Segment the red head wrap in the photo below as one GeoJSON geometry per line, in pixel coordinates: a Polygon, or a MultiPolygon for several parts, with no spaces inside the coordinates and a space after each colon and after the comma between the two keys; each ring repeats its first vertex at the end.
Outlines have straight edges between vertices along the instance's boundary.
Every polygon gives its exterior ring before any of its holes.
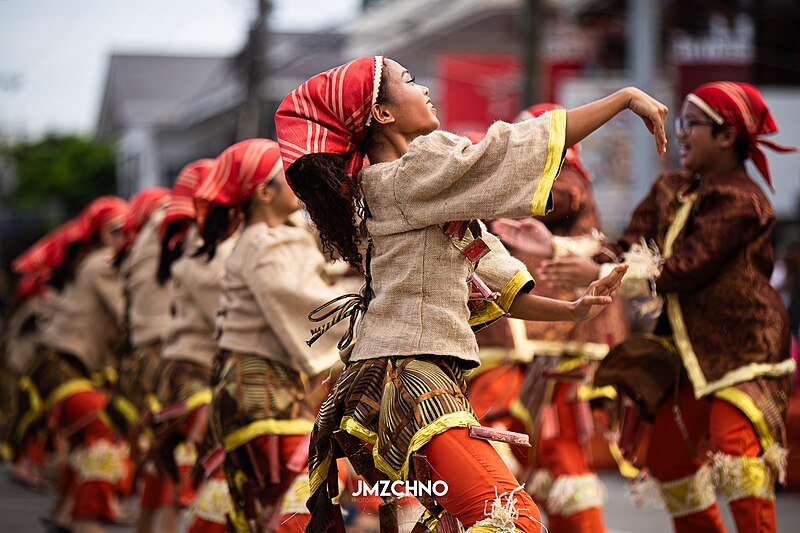
{"type": "Polygon", "coordinates": [[[43,236],[15,259],[12,263],[12,270],[16,273],[25,276],[39,276],[48,277],[52,270],[62,262],[64,255],[64,249],[69,239],[74,233],[74,229],[76,224],[74,220],[70,220],[43,236]]]}
{"type": "Polygon", "coordinates": [[[350,156],[345,169],[350,176],[357,175],[364,164],[364,156],[358,151],[371,120],[371,108],[377,99],[383,68],[383,56],[375,56],[355,60],[315,76],[289,94],[280,105],[275,116],[276,131],[285,170],[289,168],[296,160],[305,155],[315,153],[325,153],[350,156]]]}
{"type": "Polygon", "coordinates": [[[154,187],[142,190],[131,199],[128,212],[122,229],[126,233],[135,237],[155,210],[169,202],[171,190],[161,187],[154,187]]]}
{"type": "MultiPolygon", "coordinates": [[[[572,168],[589,181],[593,181],[593,176],[584,166],[580,157],[580,145],[577,144],[567,149],[565,160],[572,168]]],[[[565,109],[561,106],[553,103],[540,103],[532,106],[521,112],[517,117],[517,121],[520,121],[538,117],[547,112],[558,109],[565,109]]]]}
{"type": "Polygon", "coordinates": [[[749,156],[769,186],[774,191],[765,154],[760,145],[765,145],[778,152],[797,152],[796,148],[782,146],[760,136],[776,133],[778,129],[767,105],[759,91],[750,84],[735,82],[713,82],[700,87],[687,96],[687,100],[698,107],[716,123],[720,125],[727,125],[735,130],[738,137],[748,141],[750,147],[749,156]]]}
{"type": "Polygon", "coordinates": [[[121,228],[125,221],[128,209],[127,201],[115,196],[103,196],[94,200],[81,211],[77,217],[73,220],[74,224],[68,224],[66,244],[74,242],[87,242],[98,235],[104,229],[109,229],[117,226],[121,228]]]}
{"type": "Polygon", "coordinates": [[[273,141],[265,139],[250,139],[235,144],[223,151],[213,164],[206,179],[201,183],[195,192],[195,204],[197,211],[197,225],[202,229],[211,204],[238,208],[253,196],[258,185],[275,177],[282,168],[278,144],[273,141]]]}
{"type": "MultiPolygon", "coordinates": [[[[165,236],[167,228],[171,223],[183,220],[188,221],[196,218],[196,210],[194,200],[194,193],[208,175],[214,163],[214,159],[201,159],[185,165],[179,174],[173,187],[161,228],[161,238],[165,236]]],[[[169,244],[170,249],[174,249],[176,245],[184,240],[189,224],[184,224],[184,228],[173,238],[169,244]]]]}

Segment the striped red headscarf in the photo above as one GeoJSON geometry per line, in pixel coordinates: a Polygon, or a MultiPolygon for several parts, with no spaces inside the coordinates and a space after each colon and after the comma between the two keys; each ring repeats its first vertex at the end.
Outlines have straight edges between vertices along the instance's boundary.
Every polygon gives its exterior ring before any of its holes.
{"type": "Polygon", "coordinates": [[[105,229],[122,228],[128,212],[128,202],[116,196],[103,196],[97,198],[85,207],[74,220],[74,224],[69,224],[66,233],[66,244],[77,242],[88,242],[100,234],[101,230],[105,229]]]}
{"type": "MultiPolygon", "coordinates": [[[[580,157],[580,144],[577,144],[567,149],[565,157],[565,161],[575,170],[588,181],[593,181],[593,176],[584,166],[580,157]]],[[[520,113],[517,117],[516,122],[538,117],[549,111],[560,109],[564,107],[553,103],[542,103],[533,105],[520,113]]]]}
{"type": "Polygon", "coordinates": [[[687,100],[698,107],[717,124],[732,127],[736,132],[738,137],[747,140],[750,146],[749,157],[764,178],[770,189],[774,192],[766,156],[761,146],[764,145],[778,152],[796,152],[797,148],[783,146],[761,137],[778,132],[777,125],[767,105],[759,91],[750,84],[735,82],[713,82],[701,86],[688,95],[687,100]]]}
{"type": "Polygon", "coordinates": [[[265,139],[249,139],[233,145],[225,150],[215,161],[206,178],[196,190],[194,196],[197,213],[197,224],[201,231],[212,204],[235,208],[238,208],[253,196],[259,184],[270,181],[282,170],[279,147],[276,142],[265,139]]]}
{"type": "Polygon", "coordinates": [[[301,157],[313,153],[325,153],[349,156],[345,169],[350,176],[357,175],[364,165],[364,156],[358,151],[371,120],[371,109],[378,97],[384,60],[383,55],[357,59],[313,77],[289,94],[280,105],[275,116],[275,125],[285,170],[301,157]]]}
{"type": "Polygon", "coordinates": [[[73,235],[75,223],[73,219],[44,235],[15,259],[11,265],[14,272],[23,276],[49,276],[52,269],[60,264],[64,256],[64,250],[69,236],[73,235]]]}
{"type": "Polygon", "coordinates": [[[167,203],[170,199],[171,190],[161,187],[153,187],[142,190],[131,199],[128,212],[122,229],[127,234],[133,235],[134,238],[146,223],[154,211],[167,203]]]}
{"type": "Polygon", "coordinates": [[[194,200],[195,191],[208,175],[214,163],[214,159],[202,159],[186,164],[180,172],[172,189],[171,196],[161,227],[161,238],[165,238],[168,226],[174,222],[182,221],[186,222],[181,229],[167,244],[170,249],[174,250],[177,245],[184,240],[189,227],[188,222],[196,218],[196,210],[194,200]]]}

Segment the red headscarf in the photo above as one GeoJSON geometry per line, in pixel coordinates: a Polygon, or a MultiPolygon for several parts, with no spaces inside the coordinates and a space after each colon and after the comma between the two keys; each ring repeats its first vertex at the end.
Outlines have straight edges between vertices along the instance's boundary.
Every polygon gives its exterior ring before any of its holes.
{"type": "Polygon", "coordinates": [[[252,197],[258,185],[275,177],[282,168],[278,144],[273,141],[265,139],[250,139],[235,144],[223,151],[213,164],[206,179],[200,184],[194,194],[198,228],[202,229],[211,204],[237,208],[252,197]]]}
{"type": "MultiPolygon", "coordinates": [[[[580,157],[580,145],[577,144],[567,149],[565,159],[568,164],[588,181],[593,181],[593,176],[584,166],[580,157]]],[[[517,117],[517,121],[520,121],[538,117],[549,111],[560,109],[565,109],[561,106],[553,103],[540,103],[532,106],[521,112],[517,117]]]]}
{"type": "Polygon", "coordinates": [[[121,228],[125,221],[128,209],[127,201],[115,196],[103,196],[94,200],[82,210],[69,226],[66,232],[66,244],[77,242],[88,242],[99,234],[101,230],[116,227],[121,228]]]}
{"type": "Polygon", "coordinates": [[[67,225],[73,223],[71,221],[62,225],[43,236],[15,259],[12,263],[12,270],[16,273],[23,275],[32,275],[43,273],[48,275],[51,270],[60,263],[63,258],[63,251],[68,229],[67,225]]]}
{"type": "Polygon", "coordinates": [[[798,148],[782,146],[760,136],[776,133],[778,129],[767,105],[759,91],[750,84],[736,82],[714,82],[703,85],[688,95],[687,100],[697,106],[717,124],[731,126],[736,132],[738,137],[747,140],[750,146],[749,157],[774,193],[766,156],[760,145],[765,145],[773,150],[781,152],[796,152],[798,148]]]}
{"type": "Polygon", "coordinates": [[[146,223],[154,211],[168,202],[170,198],[171,190],[161,187],[153,187],[142,190],[131,199],[128,212],[122,229],[126,234],[130,235],[134,238],[146,223]]]}
{"type": "MultiPolygon", "coordinates": [[[[196,210],[194,200],[195,191],[208,175],[214,163],[214,159],[202,159],[186,164],[180,172],[172,189],[171,196],[161,227],[161,239],[166,235],[167,228],[171,223],[183,220],[188,221],[196,218],[196,210]]],[[[184,241],[189,224],[184,224],[184,228],[175,235],[168,244],[170,249],[175,249],[178,243],[184,241]]]]}
{"type": "Polygon", "coordinates": [[[357,59],[313,77],[289,94],[280,105],[275,116],[276,131],[285,170],[289,168],[298,158],[311,153],[326,153],[350,156],[345,169],[350,176],[358,174],[364,164],[364,157],[358,150],[371,120],[371,108],[377,99],[383,68],[383,55],[357,59]]]}

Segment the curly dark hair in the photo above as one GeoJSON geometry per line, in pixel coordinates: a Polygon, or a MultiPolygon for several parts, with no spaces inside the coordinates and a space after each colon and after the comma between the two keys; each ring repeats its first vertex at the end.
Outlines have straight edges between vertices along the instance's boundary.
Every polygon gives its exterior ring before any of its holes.
{"type": "MultiPolygon", "coordinates": [[[[323,248],[327,252],[337,254],[355,269],[363,273],[363,258],[360,250],[361,238],[359,227],[359,213],[357,207],[362,201],[360,178],[356,176],[349,176],[345,170],[346,159],[339,155],[322,153],[305,155],[297,160],[287,171],[286,175],[295,193],[302,202],[319,232],[323,248]]],[[[391,102],[389,91],[389,70],[384,68],[376,104],[386,104],[391,102]]],[[[364,139],[359,147],[360,152],[365,153],[373,144],[377,127],[374,122],[367,130],[364,139]]]]}

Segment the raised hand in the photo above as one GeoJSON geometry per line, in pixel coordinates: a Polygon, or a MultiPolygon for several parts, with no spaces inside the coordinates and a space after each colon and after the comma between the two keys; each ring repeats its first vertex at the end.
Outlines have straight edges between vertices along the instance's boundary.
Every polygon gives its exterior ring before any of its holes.
{"type": "Polygon", "coordinates": [[[503,218],[492,221],[491,231],[500,238],[502,242],[516,251],[535,256],[544,257],[551,257],[553,251],[552,234],[542,222],[532,218],[517,220],[503,218]]]}
{"type": "Polygon", "coordinates": [[[630,87],[625,90],[629,97],[627,106],[631,111],[640,116],[648,129],[654,136],[658,153],[662,154],[666,153],[667,137],[665,130],[665,121],[668,111],[667,107],[646,93],[636,88],[630,87]]]}
{"type": "Polygon", "coordinates": [[[612,297],[619,289],[621,285],[623,277],[628,268],[627,265],[619,265],[602,279],[592,282],[580,297],[572,303],[573,309],[573,320],[580,321],[588,320],[598,315],[606,306],[612,302],[612,297]]]}

